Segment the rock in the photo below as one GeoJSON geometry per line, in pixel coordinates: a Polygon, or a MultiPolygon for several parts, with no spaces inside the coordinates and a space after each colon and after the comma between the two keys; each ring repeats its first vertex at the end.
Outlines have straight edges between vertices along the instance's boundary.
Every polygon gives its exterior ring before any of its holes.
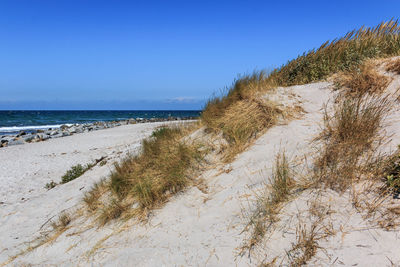
{"type": "Polygon", "coordinates": [[[73,134],[73,133],[77,133],[77,130],[75,126],[72,126],[69,130],[69,132],[73,134]]]}
{"type": "Polygon", "coordinates": [[[19,137],[27,134],[26,133],[25,131],[21,131],[17,134],[17,137],[19,137]]]}
{"type": "Polygon", "coordinates": [[[70,136],[71,135],[68,131],[64,131],[60,134],[62,134],[62,136],[70,136]]]}
{"type": "Polygon", "coordinates": [[[41,141],[42,141],[46,140],[50,138],[50,136],[44,133],[38,133],[35,138],[41,141]]]}
{"type": "Polygon", "coordinates": [[[60,128],[62,131],[66,130],[70,127],[67,125],[61,125],[60,128]]]}
{"type": "Polygon", "coordinates": [[[34,138],[35,137],[31,134],[27,135],[25,135],[21,138],[26,142],[31,142],[34,138]]]}
{"type": "Polygon", "coordinates": [[[54,136],[59,134],[59,132],[57,131],[51,131],[50,134],[50,136],[54,136]]]}
{"type": "Polygon", "coordinates": [[[14,145],[18,145],[26,143],[22,140],[17,138],[15,138],[13,139],[8,142],[8,146],[14,145]]]}

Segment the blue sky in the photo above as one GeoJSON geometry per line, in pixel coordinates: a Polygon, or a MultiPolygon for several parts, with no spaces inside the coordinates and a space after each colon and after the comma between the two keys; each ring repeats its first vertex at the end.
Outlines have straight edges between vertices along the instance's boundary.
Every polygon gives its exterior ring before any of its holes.
{"type": "Polygon", "coordinates": [[[200,109],[208,97],[229,85],[238,74],[277,67],[307,50],[317,47],[325,41],[342,35],[348,31],[363,25],[371,26],[399,15],[400,1],[191,1],[133,1],[111,0],[107,1],[73,0],[0,0],[0,109],[200,109]]]}

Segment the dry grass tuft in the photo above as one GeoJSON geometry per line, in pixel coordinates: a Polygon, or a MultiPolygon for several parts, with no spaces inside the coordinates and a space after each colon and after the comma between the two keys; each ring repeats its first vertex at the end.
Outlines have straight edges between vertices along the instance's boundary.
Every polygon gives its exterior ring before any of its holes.
{"type": "Polygon", "coordinates": [[[278,221],[277,215],[278,215],[282,207],[282,203],[287,201],[292,190],[295,185],[293,174],[286,156],[283,152],[276,157],[274,171],[267,185],[263,194],[257,196],[257,201],[256,208],[253,214],[250,215],[249,221],[244,231],[250,231],[251,233],[250,238],[242,248],[241,252],[242,256],[247,250],[250,253],[254,246],[258,244],[263,238],[268,230],[274,223],[278,221]]]}
{"type": "Polygon", "coordinates": [[[371,94],[374,93],[382,93],[386,89],[390,82],[389,78],[383,75],[379,74],[372,63],[363,64],[359,69],[357,69],[339,74],[335,80],[337,87],[343,90],[345,94],[350,95],[363,95],[367,93],[371,94]]]}
{"type": "Polygon", "coordinates": [[[57,222],[53,222],[52,225],[53,229],[57,231],[57,232],[61,232],[65,231],[66,227],[70,224],[72,220],[69,214],[64,212],[59,215],[58,220],[57,222]]]}
{"type": "Polygon", "coordinates": [[[364,174],[371,171],[372,164],[377,160],[372,155],[366,154],[369,151],[374,151],[374,148],[383,142],[383,138],[379,134],[384,119],[392,107],[391,103],[386,96],[382,98],[367,96],[362,97],[352,98],[346,97],[340,100],[331,116],[326,112],[324,120],[324,128],[321,135],[316,139],[322,143],[322,150],[315,162],[315,172],[314,177],[317,183],[322,183],[334,190],[342,192],[347,189],[364,174]]]}
{"type": "Polygon", "coordinates": [[[320,232],[319,226],[320,227],[319,222],[314,222],[307,230],[307,225],[299,225],[296,230],[296,236],[297,238],[296,243],[293,244],[291,250],[287,252],[290,262],[290,266],[301,266],[306,265],[309,260],[314,256],[319,248],[318,241],[326,236],[320,232]]]}
{"type": "Polygon", "coordinates": [[[263,129],[268,128],[275,124],[278,115],[282,113],[275,103],[268,101],[263,101],[259,93],[266,92],[271,89],[266,80],[267,75],[263,72],[259,72],[246,76],[242,77],[235,81],[225,97],[215,98],[208,102],[202,114],[201,118],[208,128],[216,132],[222,131],[224,138],[228,141],[229,145],[225,158],[226,163],[231,161],[235,155],[241,152],[246,148],[250,141],[254,139],[263,129]]]}
{"type": "Polygon", "coordinates": [[[98,219],[100,225],[104,225],[108,222],[110,221],[118,218],[125,212],[129,209],[129,203],[124,203],[114,198],[112,198],[101,210],[98,219]]]}
{"type": "Polygon", "coordinates": [[[184,189],[190,183],[192,178],[202,161],[205,151],[201,149],[201,145],[183,141],[183,137],[191,130],[184,128],[172,128],[162,127],[153,132],[152,136],[142,141],[142,153],[136,156],[130,156],[125,159],[121,163],[115,164],[115,168],[111,174],[109,181],[103,183],[97,186],[85,196],[84,200],[90,210],[95,212],[99,211],[99,220],[102,225],[111,220],[119,217],[130,210],[141,211],[137,213],[143,213],[155,207],[164,203],[168,198],[184,189]]]}
{"type": "Polygon", "coordinates": [[[107,180],[103,179],[99,182],[94,184],[90,190],[84,194],[84,196],[83,200],[85,203],[87,207],[89,212],[92,212],[98,209],[101,205],[101,198],[103,195],[107,190],[107,186],[106,181],[107,180]]]}
{"type": "Polygon", "coordinates": [[[400,75],[400,60],[399,58],[393,61],[388,63],[386,67],[386,71],[392,72],[397,74],[400,75]]]}

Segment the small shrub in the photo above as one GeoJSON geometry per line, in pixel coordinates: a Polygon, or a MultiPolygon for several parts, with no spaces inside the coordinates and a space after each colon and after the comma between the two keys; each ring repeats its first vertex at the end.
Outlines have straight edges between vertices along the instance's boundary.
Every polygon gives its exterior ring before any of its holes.
{"type": "Polygon", "coordinates": [[[395,155],[390,158],[387,165],[386,170],[384,173],[384,181],[388,189],[395,197],[399,197],[400,193],[400,154],[398,151],[395,155]]]}
{"type": "Polygon", "coordinates": [[[45,187],[48,191],[49,190],[57,186],[58,184],[56,182],[52,181],[48,183],[46,183],[45,187]]]}
{"type": "Polygon", "coordinates": [[[71,181],[79,177],[84,174],[87,170],[91,169],[94,165],[92,164],[88,164],[84,166],[80,165],[82,164],[78,164],[76,165],[71,167],[71,169],[67,171],[65,175],[62,176],[62,178],[61,183],[63,184],[71,181]]]}

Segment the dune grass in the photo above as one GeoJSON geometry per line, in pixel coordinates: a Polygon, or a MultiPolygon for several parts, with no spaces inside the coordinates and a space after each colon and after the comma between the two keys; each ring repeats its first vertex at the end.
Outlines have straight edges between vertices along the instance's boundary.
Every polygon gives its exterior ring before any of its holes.
{"type": "Polygon", "coordinates": [[[202,113],[201,118],[202,122],[210,129],[216,132],[222,131],[224,138],[228,141],[229,145],[225,158],[226,163],[231,161],[236,154],[244,150],[247,146],[250,140],[254,139],[262,130],[275,124],[278,115],[282,113],[275,103],[262,99],[258,93],[265,92],[273,88],[267,82],[267,74],[264,72],[256,72],[251,75],[240,77],[233,83],[226,96],[210,99],[202,113]]]}
{"type": "Polygon", "coordinates": [[[244,230],[250,232],[250,236],[241,249],[242,256],[246,251],[250,252],[263,238],[271,226],[278,221],[278,215],[283,203],[287,201],[291,192],[295,185],[293,174],[287,158],[284,152],[280,152],[275,159],[275,164],[272,175],[265,185],[264,190],[261,195],[256,196],[257,199],[256,208],[253,213],[249,217],[249,221],[244,230]]]}
{"type": "Polygon", "coordinates": [[[367,93],[382,93],[386,89],[390,82],[389,78],[381,74],[379,74],[374,65],[370,62],[365,62],[365,64],[362,64],[359,68],[339,74],[335,80],[337,87],[342,90],[345,94],[350,95],[363,95],[367,93]]]}
{"type": "Polygon", "coordinates": [[[393,61],[389,62],[386,67],[386,71],[392,72],[396,74],[400,75],[400,58],[398,58],[393,61]]]}
{"type": "Polygon", "coordinates": [[[319,155],[315,161],[315,177],[319,183],[324,184],[330,188],[342,192],[360,178],[361,174],[368,172],[374,159],[366,154],[374,150],[375,146],[381,144],[382,138],[379,134],[384,119],[387,115],[391,108],[391,103],[387,97],[376,97],[367,95],[354,98],[350,97],[345,97],[336,104],[332,115],[325,114],[323,131],[317,139],[322,142],[322,147],[319,155]]]}
{"type": "Polygon", "coordinates": [[[211,98],[206,105],[201,115],[201,119],[207,127],[216,130],[221,130],[226,135],[232,146],[237,146],[237,140],[244,140],[248,141],[262,129],[273,125],[276,117],[274,106],[269,103],[261,103],[259,117],[252,117],[256,120],[252,123],[246,123],[248,117],[253,112],[249,106],[252,101],[259,98],[262,93],[267,93],[278,86],[289,86],[310,83],[324,79],[335,73],[353,71],[359,73],[364,73],[358,68],[368,59],[379,58],[400,55],[400,27],[397,21],[392,20],[372,28],[361,28],[350,32],[341,38],[326,42],[317,49],[312,50],[290,61],[285,65],[272,71],[271,73],[259,72],[241,77],[234,82],[232,86],[227,89],[227,93],[221,96],[211,98]],[[231,127],[227,126],[227,122],[241,124],[240,132],[230,130],[231,127]],[[229,114],[243,114],[236,118],[229,114]]]}
{"type": "Polygon", "coordinates": [[[154,131],[150,138],[143,140],[141,153],[136,156],[129,156],[120,163],[116,163],[109,180],[94,186],[92,190],[86,194],[84,200],[88,208],[91,212],[98,211],[100,224],[104,224],[111,220],[119,217],[125,213],[135,210],[142,214],[149,210],[160,205],[173,195],[183,190],[192,180],[192,176],[200,165],[203,158],[203,153],[201,149],[201,145],[183,141],[183,137],[190,131],[182,127],[163,127],[154,131]]]}

